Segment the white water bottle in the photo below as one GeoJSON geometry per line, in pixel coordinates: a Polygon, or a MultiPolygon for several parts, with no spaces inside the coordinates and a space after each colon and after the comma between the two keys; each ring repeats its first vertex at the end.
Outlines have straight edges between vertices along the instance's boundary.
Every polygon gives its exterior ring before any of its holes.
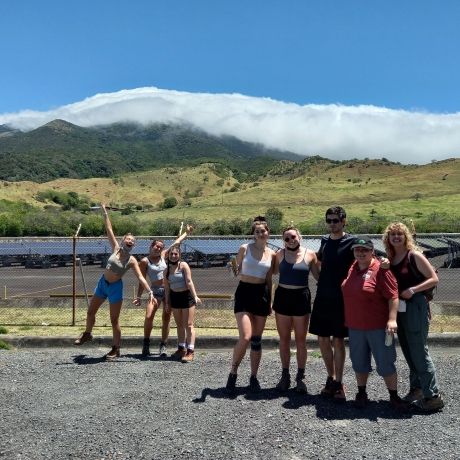
{"type": "Polygon", "coordinates": [[[385,340],[385,345],[387,346],[391,346],[393,343],[393,334],[391,332],[387,331],[386,333],[385,340]]]}

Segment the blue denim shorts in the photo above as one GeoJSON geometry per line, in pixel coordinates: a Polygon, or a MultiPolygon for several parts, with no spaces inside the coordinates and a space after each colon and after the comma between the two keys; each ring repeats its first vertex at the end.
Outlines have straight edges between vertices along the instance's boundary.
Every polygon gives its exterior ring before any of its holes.
{"type": "Polygon", "coordinates": [[[385,377],[394,374],[396,371],[395,363],[396,359],[396,351],[394,342],[389,346],[385,346],[385,337],[386,333],[384,329],[365,330],[361,330],[349,328],[349,341],[350,357],[353,369],[357,373],[368,373],[372,371],[371,358],[371,354],[374,358],[377,372],[380,376],[385,377]]]}
{"type": "Polygon", "coordinates": [[[104,299],[108,299],[110,303],[115,303],[119,302],[123,300],[123,283],[121,279],[113,283],[107,282],[103,275],[102,275],[95,289],[94,294],[96,296],[104,299]]]}
{"type": "Polygon", "coordinates": [[[165,296],[165,288],[162,286],[151,286],[152,292],[153,290],[154,297],[160,301],[164,300],[165,296]]]}

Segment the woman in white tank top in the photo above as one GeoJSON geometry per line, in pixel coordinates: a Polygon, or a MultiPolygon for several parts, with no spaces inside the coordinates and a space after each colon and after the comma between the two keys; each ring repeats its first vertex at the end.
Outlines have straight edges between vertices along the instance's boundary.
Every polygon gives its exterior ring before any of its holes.
{"type": "Polygon", "coordinates": [[[267,317],[271,312],[272,270],[275,252],[267,247],[269,235],[269,228],[263,216],[257,216],[251,226],[254,237],[254,243],[243,244],[240,248],[236,257],[237,273],[239,277],[239,284],[235,294],[234,310],[239,332],[239,339],[233,350],[232,364],[226,387],[226,391],[231,394],[235,392],[238,367],[244,357],[249,343],[251,347],[250,356],[251,369],[250,386],[250,392],[260,392],[260,385],[257,378],[257,374],[261,358],[261,340],[267,317]]]}

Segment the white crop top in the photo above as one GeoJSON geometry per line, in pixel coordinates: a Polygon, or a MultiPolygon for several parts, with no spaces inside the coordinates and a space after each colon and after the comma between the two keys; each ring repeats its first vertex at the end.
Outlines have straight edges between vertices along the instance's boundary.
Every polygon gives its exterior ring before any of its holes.
{"type": "Polygon", "coordinates": [[[272,263],[271,258],[267,260],[258,260],[253,257],[251,253],[250,246],[248,243],[244,257],[242,261],[241,273],[242,275],[251,276],[264,279],[271,267],[272,263]]]}

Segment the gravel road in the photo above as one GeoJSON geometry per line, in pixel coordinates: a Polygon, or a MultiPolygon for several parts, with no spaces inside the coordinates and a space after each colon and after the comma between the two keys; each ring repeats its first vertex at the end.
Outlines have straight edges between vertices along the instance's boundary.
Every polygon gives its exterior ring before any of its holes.
{"type": "MultiPolygon", "coordinates": [[[[318,395],[325,377],[323,364],[316,351],[310,354],[307,368],[309,395],[299,396],[291,390],[283,395],[273,390],[281,371],[276,349],[264,352],[260,374],[262,392],[252,396],[242,385],[235,398],[228,398],[223,391],[231,355],[231,350],[198,350],[194,363],[183,364],[154,356],[142,360],[137,349],[124,349],[118,362],[105,363],[100,358],[107,348],[92,348],[20,349],[0,352],[0,407],[2,418],[0,432],[0,458],[11,459],[261,459],[441,459],[459,459],[460,433],[460,402],[456,392],[459,375],[460,356],[458,348],[432,348],[446,405],[444,412],[428,415],[395,413],[387,403],[388,396],[381,378],[372,374],[367,388],[373,403],[361,412],[349,402],[341,406],[321,399],[318,395]]],[[[400,393],[407,392],[407,369],[399,351],[400,393]]],[[[347,359],[345,382],[349,388],[348,396],[352,399],[356,390],[353,374],[347,359]]],[[[242,364],[238,384],[247,386],[249,374],[248,358],[242,364]]]]}

